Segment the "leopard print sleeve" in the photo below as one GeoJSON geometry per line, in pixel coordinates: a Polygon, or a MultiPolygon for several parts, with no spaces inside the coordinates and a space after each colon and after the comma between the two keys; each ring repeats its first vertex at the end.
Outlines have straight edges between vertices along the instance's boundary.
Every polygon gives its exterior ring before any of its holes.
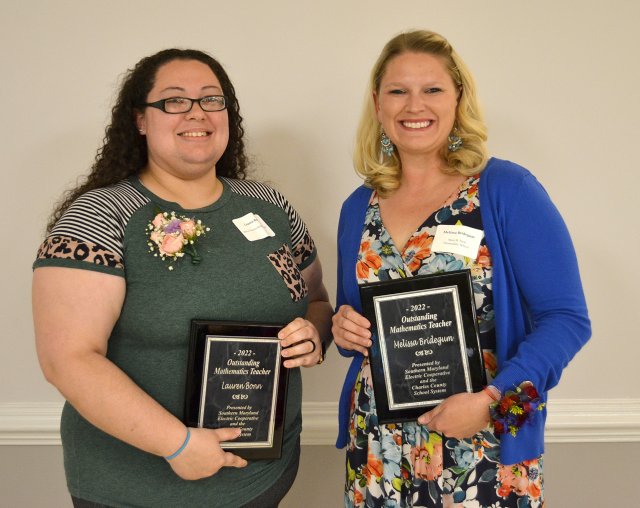
{"type": "Polygon", "coordinates": [[[124,232],[129,219],[136,210],[148,203],[148,199],[138,191],[126,180],[112,186],[91,191],[81,196],[68,208],[39,248],[34,267],[49,266],[61,266],[87,269],[115,274],[124,275],[124,232]]]}
{"type": "Polygon", "coordinates": [[[316,252],[316,248],[313,240],[305,226],[305,231],[298,243],[294,245],[293,252],[294,259],[299,268],[303,269],[311,264],[315,257],[316,252]]]}

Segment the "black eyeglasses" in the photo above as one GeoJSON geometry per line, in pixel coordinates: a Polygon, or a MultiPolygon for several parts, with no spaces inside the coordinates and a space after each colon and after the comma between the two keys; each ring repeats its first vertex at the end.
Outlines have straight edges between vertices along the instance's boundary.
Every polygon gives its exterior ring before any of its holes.
{"type": "Polygon", "coordinates": [[[212,112],[221,111],[226,108],[226,97],[221,95],[212,95],[196,99],[181,97],[174,97],[157,101],[150,103],[144,103],[142,106],[154,107],[166,113],[175,114],[187,113],[192,109],[194,102],[198,102],[202,110],[206,112],[212,112]]]}

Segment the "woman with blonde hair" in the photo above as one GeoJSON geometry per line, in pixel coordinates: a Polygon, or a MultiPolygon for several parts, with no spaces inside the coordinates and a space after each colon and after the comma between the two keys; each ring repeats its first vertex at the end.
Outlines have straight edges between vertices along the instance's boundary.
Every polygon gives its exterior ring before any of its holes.
{"type": "Polygon", "coordinates": [[[546,392],[558,383],[563,368],[590,337],[590,325],[573,246],[564,222],[541,185],[529,171],[509,161],[487,157],[486,129],[477,101],[474,80],[464,63],[446,39],[430,31],[413,31],[397,35],[386,44],[373,69],[356,142],[354,164],[365,183],[351,194],[342,207],[338,233],[338,276],[337,309],[333,319],[333,334],[342,354],[352,359],[341,396],[338,447],[347,447],[345,506],[498,506],[505,507],[544,505],[542,466],[546,392]],[[488,385],[476,393],[465,392],[452,395],[413,422],[379,424],[368,353],[376,337],[362,311],[359,284],[466,269],[470,271],[488,385]],[[465,225],[480,245],[474,253],[434,244],[446,226],[465,225]],[[517,394],[522,414],[516,425],[506,424],[500,409],[517,394]]]}

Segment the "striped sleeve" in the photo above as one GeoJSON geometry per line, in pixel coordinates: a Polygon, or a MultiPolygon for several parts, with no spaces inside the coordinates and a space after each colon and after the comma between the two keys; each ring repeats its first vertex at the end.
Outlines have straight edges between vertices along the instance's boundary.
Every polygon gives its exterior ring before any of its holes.
{"type": "Polygon", "coordinates": [[[73,266],[111,272],[124,270],[124,237],[126,225],[135,211],[150,201],[133,187],[130,182],[126,180],[112,186],[93,190],[79,197],[65,212],[40,247],[34,267],[51,265],[62,266],[73,266]]]}

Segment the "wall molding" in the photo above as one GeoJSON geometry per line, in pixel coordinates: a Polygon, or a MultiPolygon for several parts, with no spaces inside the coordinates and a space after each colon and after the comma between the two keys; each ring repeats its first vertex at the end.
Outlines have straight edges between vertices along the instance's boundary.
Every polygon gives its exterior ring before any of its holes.
{"type": "MultiPolygon", "coordinates": [[[[640,442],[640,399],[559,399],[549,401],[546,434],[546,443],[636,442],[640,442]]],[[[60,445],[59,424],[62,403],[54,402],[29,403],[21,402],[0,404],[0,446],[13,445],[60,445]]],[[[334,445],[337,432],[337,404],[332,402],[306,402],[302,404],[303,416],[303,426],[302,445],[334,445]]]]}

